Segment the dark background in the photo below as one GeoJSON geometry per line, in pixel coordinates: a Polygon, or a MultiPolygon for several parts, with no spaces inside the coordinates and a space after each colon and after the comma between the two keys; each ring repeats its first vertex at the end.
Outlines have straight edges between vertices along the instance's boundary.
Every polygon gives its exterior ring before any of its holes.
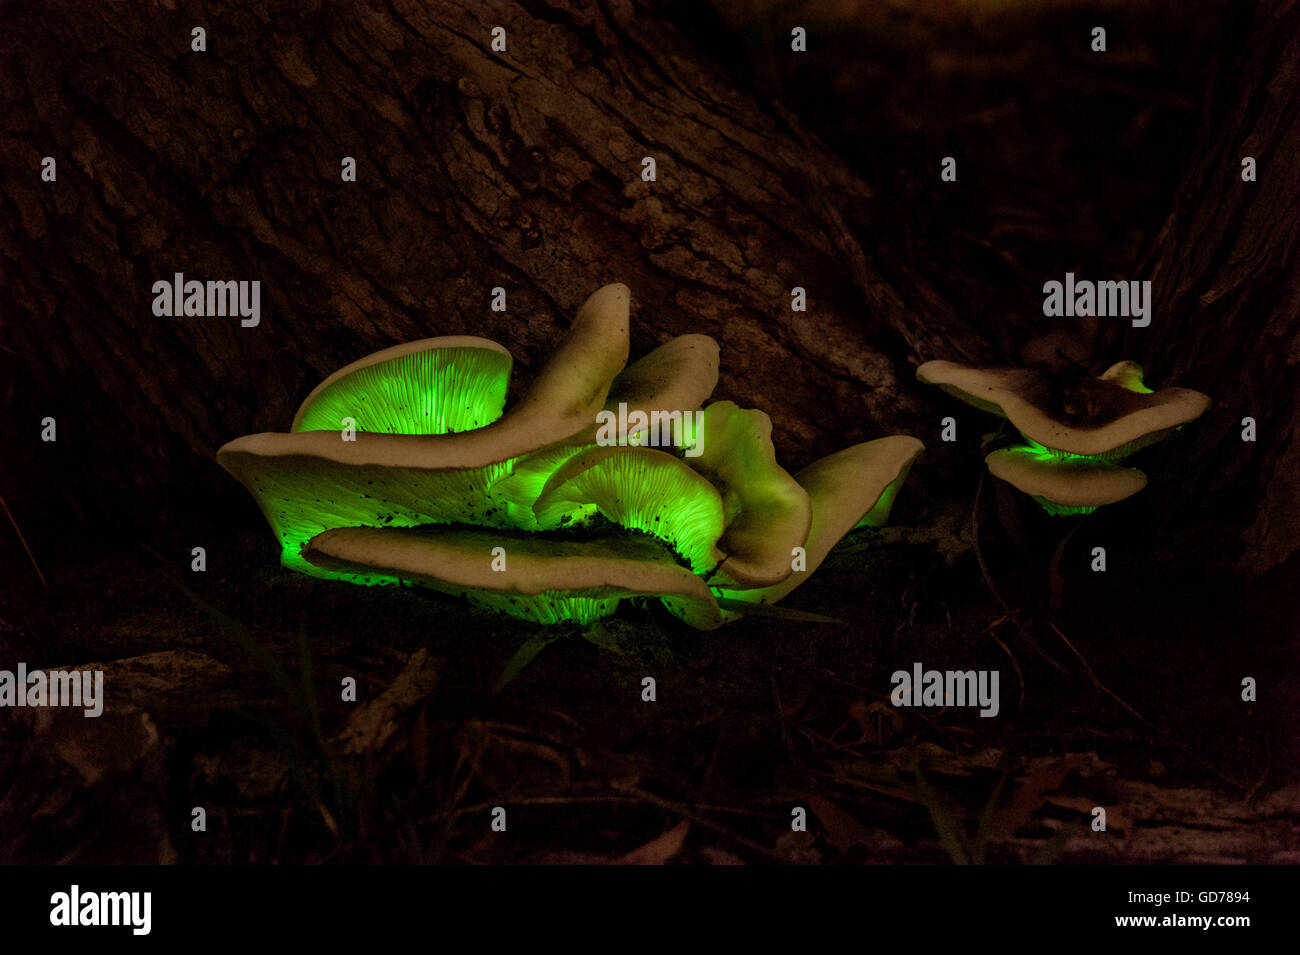
{"type": "Polygon", "coordinates": [[[607,860],[637,849],[688,861],[1296,860],[1297,377],[1300,9],[1288,3],[531,2],[7,4],[0,8],[0,244],[4,298],[0,322],[0,491],[13,518],[0,526],[0,666],[106,664],[112,710],[99,721],[18,715],[0,728],[0,859],[44,861],[607,860]],[[588,293],[613,280],[633,288],[633,355],[684,331],[712,334],[723,348],[719,397],[769,412],[781,462],[791,470],[849,443],[903,431],[927,441],[887,530],[855,534],[788,603],[848,621],[843,627],[750,619],[708,636],[635,606],[587,633],[485,616],[446,600],[290,577],[251,498],[214,463],[215,448],[242,433],[286,429],[300,400],[325,374],[370,351],[433,334],[484,334],[511,348],[517,396],[588,293]],[[914,366],[933,358],[1051,366],[1094,375],[1123,357],[1143,363],[1149,385],[1194,387],[1214,397],[1212,412],[1142,460],[1149,488],[1081,523],[1050,521],[982,472],[977,438],[993,421],[915,383],[914,366]],[[919,660],[932,667],[1000,667],[1005,708],[998,720],[888,708],[889,673],[919,660]],[[1153,325],[1043,319],[1041,284],[1070,272],[1091,279],[1151,279],[1153,325]],[[262,323],[153,317],[151,284],[174,274],[263,281],[262,323]],[[539,655],[499,692],[491,692],[521,646],[539,655]],[[371,708],[336,702],[342,677],[355,675],[371,708]],[[510,839],[489,836],[486,809],[510,806],[510,839]],[[788,832],[792,804],[814,811],[809,834],[788,832]],[[959,443],[939,443],[938,420],[959,417],[959,443]],[[1110,833],[1088,830],[1093,805],[1109,806],[1110,833]],[[808,28],[809,52],[789,52],[790,26],[808,28]],[[808,314],[789,313],[791,286],[808,289],[808,314]],[[642,676],[659,680],[660,703],[639,702],[642,676]],[[190,547],[208,549],[208,573],[189,573],[190,547]],[[357,157],[358,182],[339,182],[340,157],[357,157]],[[1259,703],[1239,701],[1245,675],[1260,679],[1259,703]],[[939,182],[939,159],[957,157],[958,182],[939,182]],[[1111,555],[1107,575],[1087,570],[1096,545],[1111,555]],[[656,156],[659,182],[640,182],[641,156],[656,156]],[[489,52],[494,25],[507,27],[509,52],[489,52]],[[194,805],[208,808],[209,832],[189,831],[194,805]],[[58,443],[39,441],[42,417],[58,419],[58,443]],[[508,288],[508,313],[487,307],[495,285],[508,288]],[[1107,28],[1108,52],[1090,52],[1091,27],[1107,28]],[[1245,415],[1258,419],[1258,443],[1239,440],[1245,415]],[[1257,158],[1258,182],[1240,181],[1243,155],[1257,158]],[[57,158],[58,182],[39,180],[45,155],[57,158]],[[207,28],[207,52],[190,51],[192,27],[207,28]]]}

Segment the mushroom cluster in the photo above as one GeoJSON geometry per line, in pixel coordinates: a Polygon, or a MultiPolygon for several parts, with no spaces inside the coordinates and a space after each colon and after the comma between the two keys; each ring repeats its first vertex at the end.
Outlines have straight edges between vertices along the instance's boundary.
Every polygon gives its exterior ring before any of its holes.
{"type": "Polygon", "coordinates": [[[946,361],[930,361],[917,368],[918,380],[937,386],[973,406],[1005,418],[1019,431],[1024,443],[993,451],[984,459],[991,473],[1033,497],[1049,515],[1060,516],[1091,513],[1099,506],[1120,501],[1140,491],[1148,481],[1144,472],[1118,463],[1136,451],[1173,434],[1179,427],[1203,414],[1212,402],[1201,392],[1172,387],[1154,391],[1144,385],[1142,368],[1133,361],[1119,361],[1099,377],[1070,377],[1042,370],[970,367],[946,361]]]}
{"type": "Polygon", "coordinates": [[[723,400],[705,405],[718,381],[718,345],[705,335],[680,335],[628,366],[630,292],[616,283],[592,294],[526,395],[505,412],[512,357],[499,343],[472,337],[433,338],[390,348],[354,362],[325,379],[303,402],[288,433],[261,433],[237,439],[218,450],[218,462],[251,491],[281,544],[283,566],[316,576],[374,585],[419,584],[530,620],[589,622],[612,613],[624,597],[654,597],[691,626],[709,630],[759,604],[771,604],[806,580],[840,538],[857,525],[881,525],[922,444],[910,436],[886,437],[842,450],[791,476],[776,461],[768,415],[723,400]],[[658,444],[647,420],[685,421],[668,445],[658,444]]]}

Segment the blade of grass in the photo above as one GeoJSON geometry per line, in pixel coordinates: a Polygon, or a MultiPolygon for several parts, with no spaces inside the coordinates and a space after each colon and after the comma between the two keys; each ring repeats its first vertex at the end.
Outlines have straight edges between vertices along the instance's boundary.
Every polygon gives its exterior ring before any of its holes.
{"type": "Polygon", "coordinates": [[[984,864],[986,851],[992,832],[992,825],[1009,773],[1004,768],[991,795],[983,810],[970,851],[972,864],[979,865],[984,864]]]}
{"type": "Polygon", "coordinates": [[[804,622],[844,625],[845,621],[824,615],[771,605],[750,603],[742,600],[717,597],[716,602],[721,609],[741,613],[748,616],[767,617],[804,622]]]}
{"type": "Polygon", "coordinates": [[[972,862],[967,849],[965,836],[953,814],[920,769],[919,762],[914,762],[913,767],[918,794],[928,810],[940,843],[957,865],[967,865],[972,862]]]}
{"type": "Polygon", "coordinates": [[[544,632],[539,632],[526,640],[516,652],[506,666],[492,689],[492,693],[498,693],[521,673],[547,645],[557,639],[558,635],[544,632]]]}
{"type": "Polygon", "coordinates": [[[240,624],[174,578],[169,578],[173,584],[219,626],[254,662],[260,666],[292,701],[301,705],[299,685],[292,679],[276,657],[240,624]]]}

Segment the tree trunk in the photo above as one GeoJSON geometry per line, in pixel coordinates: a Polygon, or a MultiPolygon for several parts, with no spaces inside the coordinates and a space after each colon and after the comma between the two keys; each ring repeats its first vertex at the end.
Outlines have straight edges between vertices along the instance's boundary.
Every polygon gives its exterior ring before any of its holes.
{"type": "Polygon", "coordinates": [[[1147,262],[1162,320],[1145,330],[1130,330],[1127,343],[1158,381],[1170,380],[1200,388],[1213,396],[1217,407],[1193,429],[1191,462],[1171,478],[1181,489],[1180,499],[1195,502],[1189,523],[1199,537],[1228,546],[1240,569],[1258,575],[1289,560],[1300,545],[1300,388],[1300,269],[1296,268],[1300,242],[1300,95],[1300,5],[1264,1],[1248,11],[1238,4],[1224,4],[1223,42],[1212,68],[1198,141],[1171,212],[1147,262]],[[1243,181],[1243,159],[1255,159],[1257,181],[1243,181]],[[1256,421],[1257,442],[1242,440],[1246,417],[1256,421]]]}
{"type": "Polygon", "coordinates": [[[800,130],[741,95],[679,37],[633,4],[494,3],[371,3],[253,7],[235,2],[174,10],[58,4],[10,6],[4,12],[3,246],[11,307],[0,342],[13,392],[6,490],[24,513],[38,517],[51,492],[95,521],[165,512],[174,524],[201,487],[234,490],[212,464],[214,449],[239,434],[286,429],[298,402],[324,375],[367,352],[423,336],[468,333],[499,339],[513,351],[524,382],[585,297],[605,282],[624,281],[634,292],[633,353],[685,331],[713,334],[723,344],[721,395],[772,414],[787,458],[902,429],[919,400],[902,360],[911,350],[980,358],[981,342],[936,295],[883,281],[845,218],[866,216],[871,193],[849,169],[800,130]],[[263,320],[256,329],[222,318],[156,318],[151,285],[178,272],[197,279],[261,279],[263,320]],[[40,419],[58,421],[57,445],[37,442],[40,419]],[[808,313],[791,313],[790,288],[807,289],[808,313]],[[40,181],[42,156],[56,158],[58,182],[40,181]],[[507,289],[508,312],[488,308],[493,286],[507,289]],[[356,158],[357,182],[339,181],[344,156],[356,158]],[[195,26],[207,29],[207,53],[189,50],[195,26]],[[507,53],[488,49],[496,25],[506,28],[507,53]],[[657,182],[642,182],[642,158],[656,159],[657,182]]]}
{"type": "MultiPolygon", "coordinates": [[[[9,5],[0,12],[5,130],[0,159],[0,231],[8,305],[0,346],[10,408],[0,490],[26,522],[52,527],[68,517],[150,533],[251,516],[249,501],[213,464],[214,449],[239,434],[284,428],[313,384],[348,361],[393,343],[439,334],[475,333],[503,341],[517,358],[516,395],[586,295],[604,283],[623,280],[634,290],[633,354],[683,331],[713,334],[723,347],[719,395],[771,413],[783,462],[792,467],[850,442],[906,430],[932,441],[944,399],[914,384],[911,366],[928,358],[1015,363],[1031,331],[990,315],[986,302],[949,300],[979,283],[931,281],[945,266],[911,235],[904,258],[886,240],[913,210],[874,199],[870,187],[787,109],[746,93],[643,3],[393,1],[332,4],[9,5]],[[263,321],[254,329],[229,318],[155,318],[151,284],[180,272],[191,278],[261,280],[263,321]],[[489,310],[492,287],[508,290],[508,312],[489,310]],[[790,289],[807,289],[809,311],[791,312],[790,289]],[[37,440],[45,416],[57,420],[57,443],[37,440]],[[341,182],[341,159],[356,158],[357,182],[341,182]],[[57,182],[40,180],[44,156],[57,161],[57,182]],[[191,50],[193,28],[206,29],[207,52],[191,50]],[[657,181],[641,180],[643,157],[656,159],[657,181]],[[493,27],[505,28],[506,52],[491,51],[493,27]]],[[[1167,225],[1149,259],[1159,312],[1151,328],[1125,343],[1158,383],[1202,388],[1216,399],[1216,412],[1193,428],[1194,457],[1162,478],[1169,517],[1225,545],[1245,534],[1244,569],[1258,573],[1283,561],[1296,546],[1295,348],[1297,175],[1286,165],[1297,144],[1297,8],[1261,2],[1247,21],[1240,5],[1222,5],[1222,58],[1209,78],[1201,136],[1167,225]],[[1257,157],[1261,181],[1241,183],[1238,154],[1257,157]],[[1239,420],[1248,413],[1259,421],[1259,443],[1241,443],[1239,420]]]]}

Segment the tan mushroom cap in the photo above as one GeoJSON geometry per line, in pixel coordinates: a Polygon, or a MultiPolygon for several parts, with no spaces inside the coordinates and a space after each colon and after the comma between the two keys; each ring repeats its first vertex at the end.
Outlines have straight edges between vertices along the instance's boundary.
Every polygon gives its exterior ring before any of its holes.
{"type": "Polygon", "coordinates": [[[804,545],[813,516],[807,493],[796,480],[777,463],[771,437],[771,420],[763,411],[740,408],[732,401],[712,403],[704,412],[699,456],[683,459],[717,488],[724,502],[727,524],[718,546],[727,556],[709,582],[716,586],[744,588],[768,586],[789,576],[791,547],[804,545]]]}
{"type": "Polygon", "coordinates": [[[605,410],[616,411],[621,402],[630,410],[671,412],[697,410],[712,393],[717,384],[719,372],[719,346],[715,340],[705,335],[687,334],[670,339],[624,369],[613,381],[605,406],[605,410]]]}
{"type": "Polygon", "coordinates": [[[1057,460],[1044,457],[1033,449],[1017,447],[994,451],[984,459],[991,473],[1025,493],[1067,507],[1095,507],[1117,502],[1135,494],[1146,486],[1147,477],[1142,471],[1106,462],[1076,458],[1057,460]]]}
{"type": "Polygon", "coordinates": [[[456,469],[484,467],[557,442],[587,428],[603,405],[612,382],[627,361],[629,346],[628,326],[630,293],[626,285],[616,284],[602,287],[585,302],[560,345],[535,380],[528,394],[499,420],[483,428],[451,434],[417,435],[359,432],[354,441],[342,441],[338,432],[322,431],[253,434],[232,441],[218,451],[218,461],[239,478],[251,468],[237,459],[243,457],[312,456],[348,465],[456,469]]]}
{"type": "MultiPolygon", "coordinates": [[[[811,523],[805,544],[805,570],[788,574],[785,579],[771,586],[742,590],[721,589],[721,597],[757,604],[773,604],[798,587],[820,566],[834,546],[854,527],[867,521],[873,526],[885,522],[894,496],[925,445],[913,436],[899,435],[878,439],[850,447],[812,463],[795,477],[810,499],[811,523]]],[[[743,615],[743,611],[722,609],[719,605],[700,601],[686,601],[670,596],[662,600],[670,611],[695,628],[710,630],[743,615]]],[[[787,569],[792,556],[787,551],[787,569]]]]}
{"type": "Polygon", "coordinates": [[[1143,379],[1144,373],[1142,368],[1137,362],[1129,360],[1123,360],[1116,363],[1106,370],[1099,378],[1104,381],[1110,381],[1130,391],[1140,394],[1152,394],[1152,390],[1146,387],[1143,379]]]}
{"type": "Polygon", "coordinates": [[[1211,400],[1203,393],[1181,388],[1167,388],[1150,393],[1141,382],[1141,368],[1135,362],[1120,362],[1099,378],[1067,378],[1046,371],[1009,368],[977,368],[944,361],[930,361],[918,367],[917,379],[937,386],[976,407],[1005,417],[1026,437],[1050,449],[1086,456],[1098,456],[1119,450],[1130,451],[1165,436],[1171,430],[1202,415],[1210,406],[1211,400]]]}
{"type": "MultiPolygon", "coordinates": [[[[629,415],[638,409],[648,416],[654,411],[692,411],[699,408],[716,386],[719,370],[719,351],[717,343],[708,336],[689,334],[671,339],[630,365],[614,378],[603,409],[617,415],[619,402],[626,404],[629,415]]],[[[493,496],[519,510],[521,517],[525,516],[551,476],[576,455],[595,446],[598,426],[594,414],[587,427],[578,433],[529,453],[514,465],[511,473],[492,487],[493,496]]],[[[616,436],[620,441],[626,437],[625,429],[620,427],[616,436]]]]}
{"type": "Polygon", "coordinates": [[[353,528],[327,530],[311,540],[303,552],[308,562],[327,571],[388,576],[419,583],[458,597],[477,590],[524,597],[552,594],[595,599],[671,595],[682,601],[712,603],[712,596],[703,580],[677,563],[667,549],[649,538],[624,535],[581,541],[563,541],[475,528],[353,528]],[[504,570],[493,570],[498,548],[504,549],[504,570]]]}
{"type": "MultiPolygon", "coordinates": [[[[870,514],[873,525],[885,523],[893,498],[882,501],[886,494],[905,479],[914,461],[924,449],[923,442],[911,436],[895,435],[852,446],[814,462],[794,476],[808,494],[811,503],[812,519],[805,546],[806,570],[791,575],[779,583],[755,592],[760,595],[758,602],[772,603],[794,590],[820,566],[835,545],[870,514]],[[880,502],[885,504],[884,513],[875,510],[880,502]]],[[[735,594],[749,600],[749,592],[735,594]]]]}

